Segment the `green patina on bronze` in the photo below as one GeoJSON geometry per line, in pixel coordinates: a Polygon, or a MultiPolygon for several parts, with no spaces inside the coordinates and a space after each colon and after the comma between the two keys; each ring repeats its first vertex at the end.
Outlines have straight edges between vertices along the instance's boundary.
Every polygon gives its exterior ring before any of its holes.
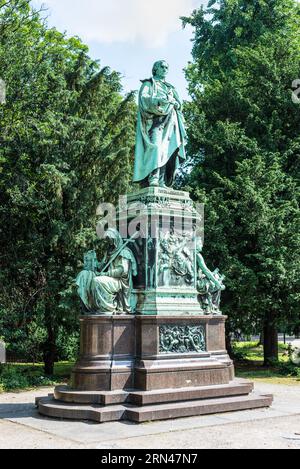
{"type": "Polygon", "coordinates": [[[197,276],[197,288],[199,295],[199,301],[202,308],[205,314],[210,315],[221,315],[222,313],[220,309],[221,293],[225,290],[225,286],[223,282],[225,278],[224,276],[220,274],[219,269],[215,269],[213,272],[209,270],[201,253],[203,248],[202,241],[199,237],[196,244],[197,276]]]}
{"type": "Polygon", "coordinates": [[[134,182],[139,182],[144,186],[159,186],[161,187],[172,186],[175,173],[179,166],[186,158],[185,150],[186,134],[183,115],[181,111],[182,105],[178,94],[175,87],[165,81],[169,66],[165,61],[157,61],[153,67],[153,77],[149,79],[143,80],[139,95],[139,106],[136,139],[134,174],[134,182]]]}
{"type": "Polygon", "coordinates": [[[205,328],[201,325],[164,325],[159,328],[160,341],[159,352],[162,353],[197,353],[206,352],[205,328]]]}
{"type": "MultiPolygon", "coordinates": [[[[124,241],[116,229],[108,229],[107,236],[112,243],[100,266],[95,251],[90,251],[85,255],[83,271],[78,275],[76,282],[84,310],[87,314],[128,314],[169,316],[204,315],[221,315],[220,306],[221,293],[225,288],[223,282],[224,278],[217,269],[213,271],[209,270],[202,255],[202,240],[196,237],[195,227],[201,218],[197,212],[188,193],[167,188],[166,185],[172,185],[176,169],[185,158],[185,132],[180,100],[174,87],[165,81],[169,65],[164,61],[157,61],[153,67],[153,78],[143,81],[140,92],[135,159],[134,180],[145,186],[136,193],[126,195],[130,209],[121,207],[118,213],[118,227],[122,223],[128,228],[132,223],[136,226],[134,219],[135,207],[140,207],[136,216],[141,212],[146,221],[141,231],[147,234],[142,238],[137,237],[124,241]],[[166,228],[164,218],[169,222],[166,228]]],[[[180,329],[179,337],[187,333],[184,344],[202,343],[191,338],[190,331],[180,329]]],[[[168,331],[168,341],[179,330],[168,331]]]]}
{"type": "Polygon", "coordinates": [[[110,246],[101,264],[97,260],[97,256],[95,251],[89,251],[84,257],[84,268],[75,281],[78,288],[78,293],[81,299],[85,312],[92,314],[131,314],[130,298],[133,286],[131,277],[137,274],[137,266],[136,261],[132,252],[123,241],[117,230],[109,229],[106,234],[110,242],[110,246]]]}

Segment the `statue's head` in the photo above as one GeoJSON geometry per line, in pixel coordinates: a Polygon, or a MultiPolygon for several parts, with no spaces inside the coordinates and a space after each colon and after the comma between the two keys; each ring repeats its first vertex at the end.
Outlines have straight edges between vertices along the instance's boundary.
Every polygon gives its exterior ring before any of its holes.
{"type": "Polygon", "coordinates": [[[110,245],[116,247],[114,248],[118,249],[122,246],[123,242],[122,238],[120,234],[116,229],[110,228],[106,231],[105,236],[105,237],[108,241],[110,245]]]}
{"type": "Polygon", "coordinates": [[[159,79],[165,79],[169,70],[169,66],[167,62],[163,60],[161,60],[154,63],[152,71],[153,77],[159,79]]]}

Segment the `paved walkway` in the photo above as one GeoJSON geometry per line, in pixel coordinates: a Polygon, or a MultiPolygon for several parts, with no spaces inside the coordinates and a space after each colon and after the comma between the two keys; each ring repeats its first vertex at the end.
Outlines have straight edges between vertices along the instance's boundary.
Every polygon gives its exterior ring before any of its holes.
{"type": "Polygon", "coordinates": [[[275,398],[272,408],[250,411],[237,412],[208,416],[195,417],[143,424],[139,425],[127,422],[118,422],[103,424],[55,420],[45,418],[39,415],[34,405],[34,397],[47,395],[52,389],[46,389],[16,394],[0,394],[0,448],[60,448],[133,449],[137,448],[148,449],[166,449],[239,448],[295,448],[300,449],[300,384],[295,386],[277,385],[260,382],[256,384],[256,391],[267,394],[273,393],[275,398]]]}

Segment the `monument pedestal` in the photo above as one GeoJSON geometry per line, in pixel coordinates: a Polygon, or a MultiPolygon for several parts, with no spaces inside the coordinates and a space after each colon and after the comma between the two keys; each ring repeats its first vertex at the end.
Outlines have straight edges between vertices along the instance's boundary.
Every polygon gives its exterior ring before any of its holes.
{"type": "Polygon", "coordinates": [[[135,362],[135,316],[123,315],[121,316],[88,316],[80,318],[81,330],[81,337],[80,341],[81,345],[80,356],[72,372],[71,380],[72,388],[82,391],[87,391],[100,390],[107,391],[130,388],[134,387],[133,373],[135,362]]]}
{"type": "Polygon", "coordinates": [[[88,315],[81,318],[81,354],[72,373],[71,386],[60,386],[55,389],[54,396],[38,399],[37,404],[40,413],[47,416],[59,418],[91,420],[102,422],[125,419],[141,422],[271,406],[273,396],[262,396],[254,394],[252,382],[234,379],[234,367],[225,347],[225,317],[221,315],[205,315],[199,302],[197,289],[196,238],[195,228],[200,218],[193,205],[188,193],[160,188],[147,188],[135,194],[129,195],[118,213],[119,232],[128,239],[135,233],[138,225],[143,236],[133,242],[130,247],[138,263],[138,274],[134,281],[132,303],[135,315],[88,315]]]}
{"type": "Polygon", "coordinates": [[[137,358],[135,368],[135,387],[141,390],[148,391],[163,389],[207,386],[219,384],[228,384],[234,377],[233,365],[225,349],[225,317],[199,316],[181,316],[177,317],[153,316],[136,316],[137,358]]]}
{"type": "Polygon", "coordinates": [[[112,317],[98,316],[81,318],[81,354],[72,373],[72,386],[56,386],[54,393],[46,398],[38,398],[36,403],[41,414],[49,417],[78,420],[92,420],[100,423],[119,420],[129,420],[140,422],[219,413],[230,411],[269,407],[272,402],[272,396],[263,396],[253,393],[253,384],[248,381],[234,378],[234,367],[224,348],[224,331],[225,317],[191,317],[169,318],[125,315],[112,317]],[[198,327],[205,332],[205,350],[200,352],[168,353],[162,352],[162,331],[169,330],[173,327],[186,328],[188,324],[193,328],[198,327]]]}

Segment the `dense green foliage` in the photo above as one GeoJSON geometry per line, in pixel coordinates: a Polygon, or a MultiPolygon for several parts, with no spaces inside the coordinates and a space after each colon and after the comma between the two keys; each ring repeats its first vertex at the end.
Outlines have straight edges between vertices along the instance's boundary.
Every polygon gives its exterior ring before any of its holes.
{"type": "Polygon", "coordinates": [[[49,29],[44,23],[39,13],[32,10],[28,0],[0,0],[0,77],[5,80],[7,89],[6,104],[0,105],[0,225],[0,334],[12,348],[16,347],[18,351],[37,359],[44,359],[49,373],[53,372],[53,363],[56,358],[72,358],[76,345],[78,302],[74,300],[74,281],[84,251],[96,244],[96,208],[101,201],[115,202],[120,194],[125,193],[131,180],[132,148],[134,143],[135,111],[134,96],[121,97],[120,75],[106,68],[100,68],[98,63],[89,58],[87,47],[77,38],[68,39],[55,29],[49,29]]]}
{"type": "Polygon", "coordinates": [[[219,265],[227,277],[227,287],[223,302],[223,312],[229,315],[229,332],[253,333],[264,329],[265,361],[278,357],[276,328],[293,331],[300,323],[300,211],[299,207],[300,197],[300,107],[292,101],[292,82],[300,76],[300,13],[299,4],[291,0],[210,0],[207,11],[202,8],[183,20],[194,27],[193,61],[186,70],[192,101],[186,104],[185,113],[189,126],[189,152],[196,162],[188,181],[195,198],[206,203],[205,254],[212,265],[219,265]]]}
{"type": "Polygon", "coordinates": [[[68,383],[72,368],[74,367],[74,362],[62,362],[54,364],[54,369],[53,376],[50,377],[45,375],[43,364],[22,364],[0,365],[0,393],[24,389],[28,389],[43,386],[52,386],[64,383],[68,383]]]}

